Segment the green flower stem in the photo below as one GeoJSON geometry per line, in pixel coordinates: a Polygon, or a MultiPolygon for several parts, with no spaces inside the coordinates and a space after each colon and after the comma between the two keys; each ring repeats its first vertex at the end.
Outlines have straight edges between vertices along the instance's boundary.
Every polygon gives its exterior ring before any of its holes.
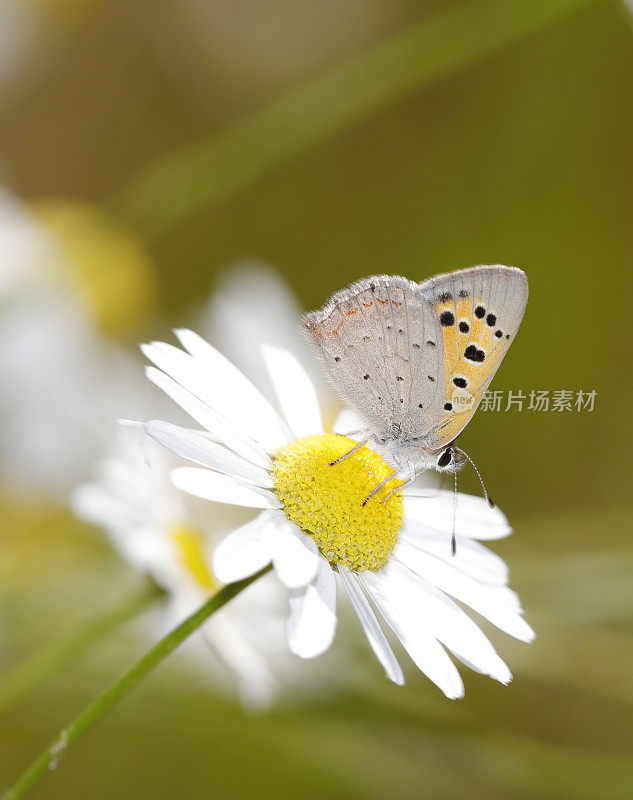
{"type": "Polygon", "coordinates": [[[136,591],[113,607],[104,612],[79,629],[61,640],[46,645],[28,656],[12,668],[0,676],[0,714],[4,712],[29,694],[54,673],[59,671],[72,662],[93,645],[146,609],[162,592],[155,584],[149,583],[140,591],[136,591]]]}
{"type": "Polygon", "coordinates": [[[136,663],[88,704],[58,735],[4,794],[2,800],[18,800],[30,789],[47,769],[55,769],[68,748],[75,741],[94,723],[117,702],[131,690],[172,652],[208,618],[271,568],[267,567],[253,576],[225,586],[206,602],[201,608],[186,619],[156,644],[136,663]]]}
{"type": "Polygon", "coordinates": [[[147,236],[158,236],[191,214],[213,202],[226,198],[282,163],[333,137],[350,126],[415,92],[509,46],[514,42],[594,0],[463,0],[424,15],[420,21],[402,32],[306,82],[285,92],[221,134],[175,153],[150,166],[134,179],[114,202],[114,208],[130,224],[147,236]]]}

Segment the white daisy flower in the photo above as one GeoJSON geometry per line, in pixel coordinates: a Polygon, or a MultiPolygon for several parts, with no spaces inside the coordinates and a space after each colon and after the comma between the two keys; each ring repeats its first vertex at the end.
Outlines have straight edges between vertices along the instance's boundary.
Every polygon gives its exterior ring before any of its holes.
{"type": "Polygon", "coordinates": [[[511,532],[504,515],[478,498],[459,494],[456,520],[457,556],[451,557],[450,540],[453,523],[453,494],[447,491],[427,499],[406,491],[381,502],[395,486],[390,483],[364,507],[362,501],[393,469],[367,446],[333,467],[329,465],[355,443],[345,436],[323,432],[319,405],[310,379],[292,354],[281,348],[265,348],[265,358],[283,417],[229,361],[191,330],[176,331],[184,350],[157,341],[142,348],[153,365],[147,368],[148,378],[202,426],[202,430],[187,430],[160,420],[146,423],[146,431],[161,444],[199,466],[177,468],[171,476],[175,485],[189,494],[215,502],[260,509],[259,515],[227,536],[214,552],[213,573],[224,582],[243,579],[271,563],[279,579],[289,589],[290,611],[286,631],[291,652],[307,659],[327,651],[336,632],[336,576],[346,591],[374,651],[392,682],[404,684],[403,672],[385,634],[381,621],[392,630],[416,665],[451,699],[464,693],[463,682],[447,650],[466,665],[507,684],[512,675],[482,631],[455,601],[468,606],[505,632],[527,642],[535,635],[523,619],[518,597],[507,587],[508,571],[505,563],[476,540],[503,538],[511,532]]]}
{"type": "MultiPolygon", "coordinates": [[[[135,569],[150,576],[169,596],[167,607],[159,619],[159,635],[163,635],[202,605],[223,584],[215,577],[211,565],[213,548],[223,536],[217,513],[210,519],[205,519],[209,506],[182,494],[169,479],[175,458],[136,428],[124,428],[119,432],[116,453],[100,463],[96,481],[79,486],[72,496],[73,509],[80,518],[105,529],[116,548],[135,569]]],[[[251,708],[267,707],[279,696],[284,685],[292,682],[297,664],[284,646],[283,613],[285,607],[283,587],[271,576],[265,576],[216,613],[203,625],[189,650],[197,666],[208,674],[212,681],[228,688],[235,685],[245,706],[251,708]]]]}
{"type": "MultiPolygon", "coordinates": [[[[0,480],[14,492],[64,500],[73,485],[86,478],[95,459],[104,449],[115,417],[142,415],[147,402],[147,390],[133,357],[103,331],[125,328],[131,320],[136,297],[152,293],[142,290],[151,272],[133,236],[109,227],[98,212],[75,204],[48,204],[36,213],[0,188],[0,375],[0,480]]],[[[138,318],[143,316],[142,302],[138,301],[138,318]]]]}

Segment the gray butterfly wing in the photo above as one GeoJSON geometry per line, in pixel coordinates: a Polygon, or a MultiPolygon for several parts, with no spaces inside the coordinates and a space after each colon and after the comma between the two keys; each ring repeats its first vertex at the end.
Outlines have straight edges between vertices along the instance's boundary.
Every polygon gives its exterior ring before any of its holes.
{"type": "Polygon", "coordinates": [[[351,406],[365,419],[376,434],[390,438],[404,432],[406,427],[426,418],[425,409],[437,408],[444,395],[441,342],[436,321],[425,301],[419,285],[400,276],[374,276],[354,283],[348,288],[334,294],[323,308],[304,317],[302,325],[315,345],[325,370],[346,403],[351,406]]]}
{"type": "Polygon", "coordinates": [[[420,438],[425,449],[434,453],[454,440],[470,421],[516,334],[524,314],[528,297],[528,285],[526,275],[520,269],[499,265],[474,267],[435,277],[419,285],[424,305],[424,312],[427,328],[432,326],[433,334],[442,350],[441,371],[437,378],[443,389],[443,394],[438,397],[417,417],[413,408],[406,422],[414,436],[420,438]]]}
{"type": "Polygon", "coordinates": [[[528,298],[527,278],[520,269],[497,265],[474,267],[435,277],[421,284],[396,276],[374,276],[358,282],[334,295],[323,308],[304,317],[303,325],[315,345],[326,372],[346,402],[364,418],[379,436],[417,439],[423,449],[434,453],[453,441],[469,422],[518,330],[528,298]]]}

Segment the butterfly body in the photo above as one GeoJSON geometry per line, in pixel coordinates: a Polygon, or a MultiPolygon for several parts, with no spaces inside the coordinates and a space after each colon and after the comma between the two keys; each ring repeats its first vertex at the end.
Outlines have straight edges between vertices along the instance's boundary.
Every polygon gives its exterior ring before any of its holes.
{"type": "Polygon", "coordinates": [[[303,326],[316,349],[325,371],[346,403],[364,420],[364,434],[400,475],[412,476],[426,469],[454,469],[455,458],[447,460],[445,454],[472,417],[518,330],[527,303],[528,291],[526,275],[519,269],[499,265],[474,267],[440,275],[418,284],[401,276],[380,275],[361,280],[334,294],[324,307],[303,317],[303,326]]]}

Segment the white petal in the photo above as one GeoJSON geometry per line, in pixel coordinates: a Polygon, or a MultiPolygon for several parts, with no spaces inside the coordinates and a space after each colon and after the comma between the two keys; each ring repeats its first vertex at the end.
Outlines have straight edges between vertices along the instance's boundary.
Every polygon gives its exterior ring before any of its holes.
{"type": "Polygon", "coordinates": [[[270,512],[265,511],[249,522],[234,531],[225,537],[216,548],[213,557],[213,572],[217,579],[225,583],[230,583],[252,575],[270,563],[274,551],[275,541],[275,533],[270,512]]]}
{"type": "Polygon", "coordinates": [[[509,571],[505,561],[482,545],[478,541],[462,538],[458,539],[456,553],[453,557],[451,550],[451,534],[447,532],[439,532],[424,525],[406,519],[398,538],[443,560],[479,581],[491,584],[502,585],[507,584],[509,571]]]}
{"type": "Polygon", "coordinates": [[[190,392],[182,387],[168,375],[153,367],[146,367],[147,378],[170,397],[188,414],[208,431],[217,439],[238,454],[258,465],[267,468],[271,467],[271,462],[262,447],[256,443],[246,434],[190,392]]]}
{"type": "Polygon", "coordinates": [[[312,658],[326,651],[331,645],[336,627],[336,588],[334,574],[329,564],[323,559],[319,559],[318,572],[313,582],[303,589],[293,591],[290,596],[290,613],[287,623],[287,633],[290,650],[301,658],[312,658]]]}
{"type": "Polygon", "coordinates": [[[510,635],[524,641],[531,641],[534,637],[533,631],[520,614],[521,610],[517,595],[505,586],[482,584],[453,566],[422,551],[401,540],[394,551],[394,557],[418,575],[483,616],[496,626],[510,635]]]}
{"type": "Polygon", "coordinates": [[[265,488],[273,488],[273,481],[269,474],[266,470],[235,454],[222,445],[212,441],[202,434],[193,430],[189,430],[167,422],[153,420],[145,423],[145,431],[154,439],[178,455],[202,465],[247,482],[265,488]]]}
{"type": "Polygon", "coordinates": [[[313,580],[317,572],[320,557],[317,546],[313,539],[305,534],[295,525],[288,520],[284,513],[280,511],[274,518],[277,531],[273,563],[277,576],[288,587],[293,589],[305,586],[313,580]]]}
{"type": "Polygon", "coordinates": [[[381,574],[384,570],[379,573],[365,572],[359,576],[383,617],[398,637],[418,668],[450,698],[455,699],[463,696],[464,688],[459,672],[437,639],[427,631],[413,623],[411,616],[412,610],[385,574],[381,574]]]}
{"type": "Polygon", "coordinates": [[[296,438],[319,433],[323,431],[321,416],[316,393],[309,377],[295,356],[285,349],[264,345],[262,349],[264,359],[270,375],[279,404],[286,420],[296,438]]]}
{"type": "Polygon", "coordinates": [[[400,666],[360,585],[357,576],[344,566],[339,565],[338,570],[342,581],[371,646],[378,659],[385,669],[387,677],[398,685],[404,685],[404,676],[400,666]]]}
{"type": "MultiPolygon", "coordinates": [[[[455,519],[455,531],[457,536],[486,540],[502,538],[510,534],[511,530],[506,518],[498,508],[490,508],[485,499],[460,493],[457,500],[457,507],[455,519]]],[[[442,491],[431,497],[423,497],[407,495],[405,490],[405,517],[438,530],[451,533],[453,529],[454,501],[454,493],[450,491],[442,491]]]]}
{"type": "Polygon", "coordinates": [[[324,379],[309,348],[308,342],[298,332],[301,309],[285,281],[267,265],[255,262],[245,262],[232,265],[215,287],[209,303],[205,330],[210,332],[209,340],[216,343],[220,351],[242,370],[267,397],[274,398],[274,392],[259,348],[252,346],[254,342],[264,342],[291,350],[307,370],[320,396],[324,387],[324,379]]]}
{"type": "Polygon", "coordinates": [[[507,666],[497,654],[490,642],[473,620],[447,596],[428,582],[417,576],[394,560],[387,564],[383,571],[388,577],[388,592],[397,592],[402,600],[413,625],[422,629],[435,637],[467,665],[504,683],[508,683],[512,676],[507,666]]]}
{"type": "Polygon", "coordinates": [[[335,421],[333,428],[333,432],[343,435],[348,435],[356,432],[365,430],[367,426],[357,412],[349,408],[344,408],[339,414],[335,421]]]}
{"type": "Polygon", "coordinates": [[[160,341],[140,346],[145,356],[164,372],[232,424],[268,449],[274,449],[288,442],[289,437],[282,433],[283,423],[272,407],[234,366],[207,344],[212,354],[206,357],[195,357],[172,345],[160,341]]]}
{"type": "Polygon", "coordinates": [[[190,494],[207,500],[246,507],[268,509],[280,507],[280,503],[272,492],[255,486],[246,486],[235,479],[206,469],[185,467],[180,467],[172,472],[172,481],[177,487],[190,494]]]}
{"type": "MultiPolygon", "coordinates": [[[[191,330],[179,329],[174,332],[181,343],[191,355],[197,371],[208,377],[208,381],[201,389],[208,393],[211,404],[218,403],[215,407],[229,419],[243,426],[256,441],[261,441],[268,450],[273,451],[292,440],[288,428],[272,406],[240,370],[211,345],[191,330]]],[[[189,385],[190,390],[198,393],[189,385]]]]}
{"type": "Polygon", "coordinates": [[[133,511],[128,504],[114,496],[97,484],[85,484],[76,488],[71,495],[71,507],[76,516],[89,523],[110,529],[115,528],[124,528],[130,526],[135,521],[133,511]]]}
{"type": "Polygon", "coordinates": [[[241,699],[247,709],[262,710],[270,706],[279,688],[278,684],[265,653],[250,640],[237,622],[228,614],[216,613],[200,628],[200,634],[206,639],[209,646],[235,674],[238,680],[241,699]]]}

